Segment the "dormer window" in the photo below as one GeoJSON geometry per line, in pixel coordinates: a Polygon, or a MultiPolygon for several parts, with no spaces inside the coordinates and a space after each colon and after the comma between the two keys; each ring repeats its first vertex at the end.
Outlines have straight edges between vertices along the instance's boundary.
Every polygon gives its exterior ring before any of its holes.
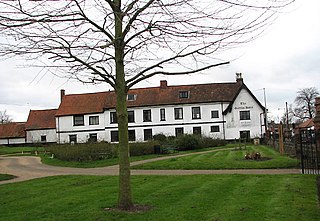
{"type": "Polygon", "coordinates": [[[128,94],[127,97],[128,102],[129,101],[133,101],[136,100],[136,95],[134,94],[128,94]]]}
{"type": "Polygon", "coordinates": [[[189,98],[189,91],[179,91],[179,98],[189,98]]]}

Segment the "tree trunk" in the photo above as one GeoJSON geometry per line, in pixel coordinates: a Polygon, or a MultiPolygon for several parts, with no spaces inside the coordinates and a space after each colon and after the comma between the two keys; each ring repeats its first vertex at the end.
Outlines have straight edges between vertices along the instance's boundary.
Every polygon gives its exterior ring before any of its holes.
{"type": "Polygon", "coordinates": [[[119,0],[118,1],[114,1],[116,6],[114,11],[115,15],[115,40],[114,44],[115,50],[116,81],[116,85],[117,107],[116,105],[118,124],[119,146],[119,188],[118,203],[118,207],[123,210],[128,210],[133,207],[131,188],[130,177],[130,163],[128,135],[128,124],[127,105],[126,101],[127,95],[127,89],[125,80],[124,63],[124,41],[122,31],[122,22],[121,1],[119,0]]]}

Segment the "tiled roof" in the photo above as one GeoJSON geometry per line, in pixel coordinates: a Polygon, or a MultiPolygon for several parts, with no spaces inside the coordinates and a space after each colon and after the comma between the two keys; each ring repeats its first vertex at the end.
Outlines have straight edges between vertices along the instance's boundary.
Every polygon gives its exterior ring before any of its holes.
{"type": "MultiPolygon", "coordinates": [[[[162,81],[160,87],[143,88],[133,89],[129,90],[128,94],[134,95],[134,100],[127,101],[128,107],[156,106],[161,105],[168,105],[200,103],[215,102],[232,102],[239,92],[242,87],[243,83],[238,82],[226,83],[199,84],[195,85],[168,86],[165,81],[162,81]],[[179,92],[186,91],[188,92],[188,98],[179,98],[179,92]]],[[[110,91],[108,92],[104,92],[85,94],[80,94],[64,95],[62,101],[56,114],[56,116],[72,115],[79,114],[101,113],[108,108],[116,108],[116,95],[114,91],[110,91]]]]}
{"type": "Polygon", "coordinates": [[[50,109],[48,110],[30,110],[30,111],[27,122],[26,123],[26,130],[45,129],[55,129],[56,127],[55,119],[55,115],[57,111],[57,109],[50,109]]]}
{"type": "Polygon", "coordinates": [[[0,124],[0,139],[13,138],[24,138],[25,136],[25,123],[9,123],[7,124],[0,124]]]}
{"type": "Polygon", "coordinates": [[[308,120],[298,125],[298,128],[310,128],[314,126],[314,120],[312,119],[308,119],[308,120]]]}
{"type": "Polygon", "coordinates": [[[62,99],[62,101],[56,114],[56,116],[62,116],[71,115],[82,114],[99,113],[103,113],[106,102],[108,92],[100,92],[98,93],[80,94],[76,94],[64,95],[62,99]]]}

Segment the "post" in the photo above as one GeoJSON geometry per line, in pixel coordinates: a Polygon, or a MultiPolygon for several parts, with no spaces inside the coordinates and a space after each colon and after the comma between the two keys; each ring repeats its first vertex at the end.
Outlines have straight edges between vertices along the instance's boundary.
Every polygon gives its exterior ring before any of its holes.
{"type": "Polygon", "coordinates": [[[278,128],[279,134],[279,150],[280,154],[283,154],[284,153],[284,149],[283,136],[283,126],[281,121],[280,124],[278,128]]]}

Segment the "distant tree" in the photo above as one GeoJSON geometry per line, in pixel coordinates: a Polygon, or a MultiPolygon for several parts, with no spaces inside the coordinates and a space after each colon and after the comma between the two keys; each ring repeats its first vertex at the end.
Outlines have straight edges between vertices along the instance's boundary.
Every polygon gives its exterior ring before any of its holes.
{"type": "Polygon", "coordinates": [[[5,109],[4,111],[0,111],[0,124],[4,124],[12,122],[12,120],[8,114],[7,113],[5,109]]]}
{"type": "Polygon", "coordinates": [[[197,73],[210,68],[230,63],[219,59],[219,52],[223,51],[255,39],[263,31],[265,26],[273,21],[278,12],[294,0],[173,0],[70,0],[66,1],[17,0],[13,1],[0,1],[0,33],[6,40],[1,43],[0,55],[7,56],[23,55],[44,67],[54,68],[55,74],[59,69],[64,77],[74,78],[85,83],[94,83],[105,82],[115,89],[119,137],[119,188],[118,207],[124,210],[132,209],[133,205],[131,194],[129,149],[128,142],[128,120],[126,98],[129,89],[138,83],[156,75],[183,75],[197,73]]]}
{"type": "Polygon", "coordinates": [[[297,118],[302,120],[307,119],[311,119],[315,117],[315,98],[319,96],[319,94],[318,90],[314,87],[310,87],[308,88],[304,88],[297,91],[297,95],[295,99],[295,102],[296,106],[294,109],[294,114],[297,118]]]}

